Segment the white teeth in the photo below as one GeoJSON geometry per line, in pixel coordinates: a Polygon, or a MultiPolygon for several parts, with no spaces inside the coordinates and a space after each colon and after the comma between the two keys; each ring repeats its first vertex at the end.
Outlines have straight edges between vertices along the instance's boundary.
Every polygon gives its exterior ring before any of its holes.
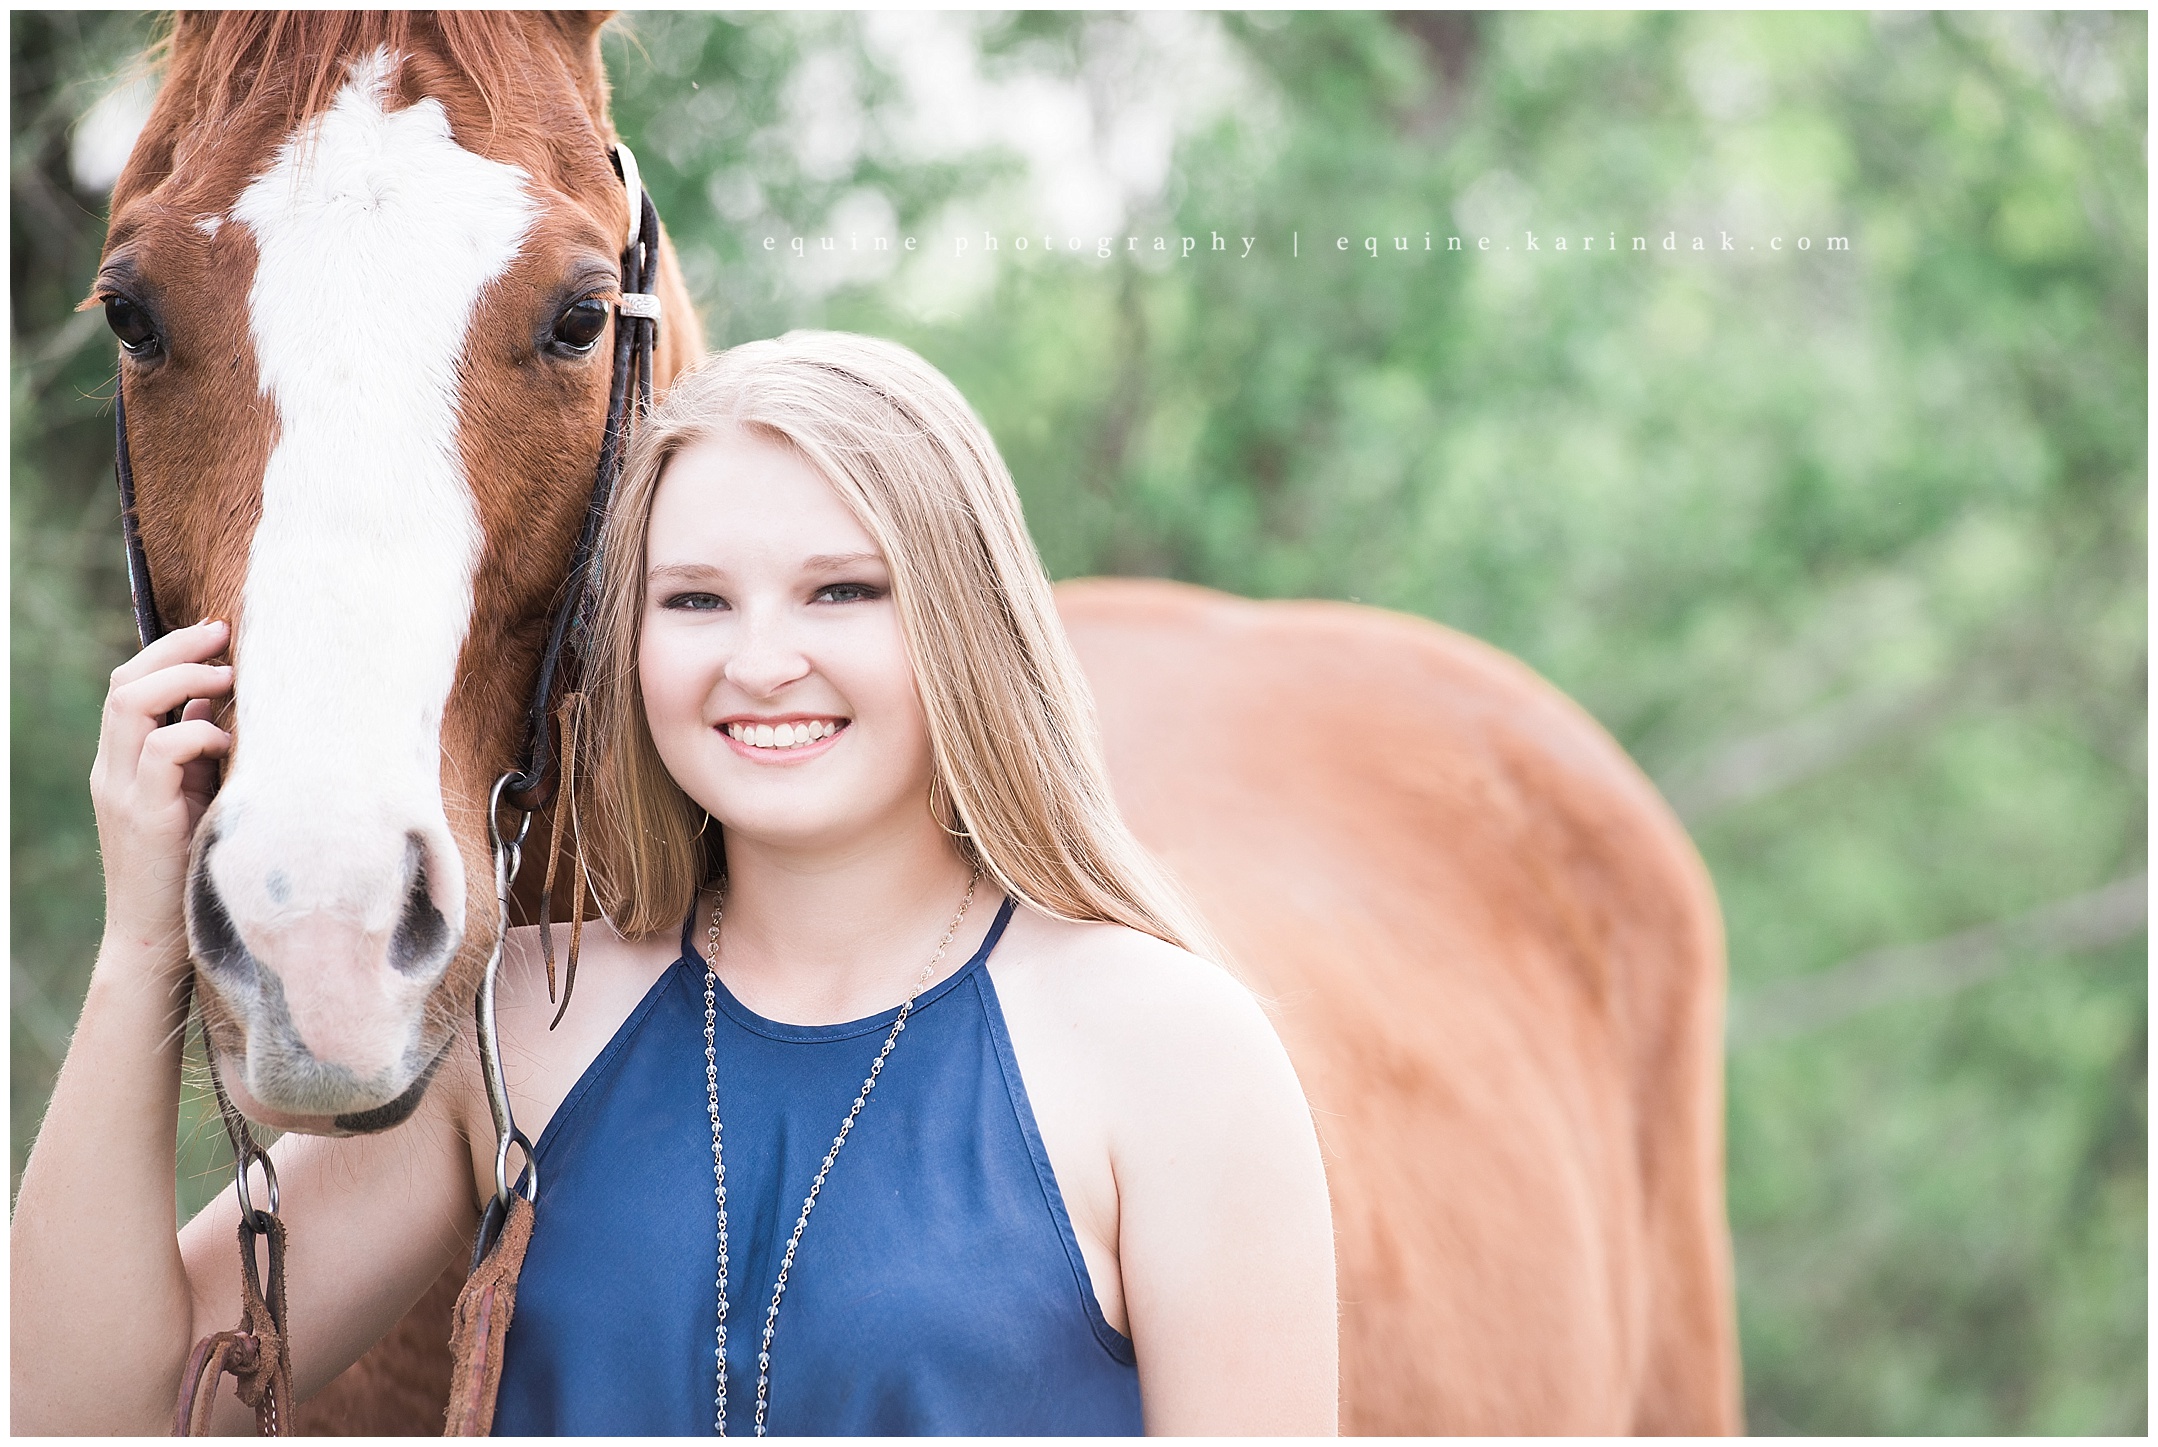
{"type": "Polygon", "coordinates": [[[794,748],[837,734],[841,724],[820,720],[815,722],[783,723],[776,725],[737,723],[726,726],[729,736],[739,742],[759,748],[778,749],[794,748]]]}

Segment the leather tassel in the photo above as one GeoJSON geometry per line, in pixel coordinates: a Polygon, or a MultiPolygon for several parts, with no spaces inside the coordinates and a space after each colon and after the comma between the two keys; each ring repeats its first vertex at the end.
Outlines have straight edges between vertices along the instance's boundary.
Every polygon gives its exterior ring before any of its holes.
{"type": "Polygon", "coordinates": [[[290,1351],[282,1326],[285,1306],[285,1227],[275,1214],[259,1211],[260,1228],[243,1221],[238,1231],[242,1258],[243,1305],[241,1322],[235,1330],[215,1333],[199,1341],[191,1353],[175,1408],[174,1436],[209,1436],[219,1381],[224,1374],[233,1375],[240,1400],[255,1410],[259,1436],[293,1435],[290,1351]],[[270,1284],[266,1298],[255,1265],[254,1240],[259,1235],[268,1237],[270,1284]]]}
{"type": "Polygon", "coordinates": [[[564,741],[561,759],[561,786],[556,797],[547,868],[543,884],[542,940],[550,1002],[554,1002],[556,977],[551,914],[552,893],[561,857],[565,826],[571,834],[576,872],[574,884],[570,940],[565,962],[561,998],[548,1029],[554,1030],[566,1013],[574,983],[581,942],[582,917],[586,898],[586,875],[580,833],[576,825],[576,770],[584,695],[579,692],[566,695],[560,708],[564,741]]]}

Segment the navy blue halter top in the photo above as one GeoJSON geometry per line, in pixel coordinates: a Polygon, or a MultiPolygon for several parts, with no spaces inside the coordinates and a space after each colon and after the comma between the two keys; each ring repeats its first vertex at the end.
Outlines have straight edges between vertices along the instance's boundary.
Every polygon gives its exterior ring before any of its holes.
{"type": "MultiPolygon", "coordinates": [[[[1013,911],[1009,900],[966,966],[922,995],[825,1185],[796,1255],[773,1343],[767,1430],[778,1435],[1137,1434],[1143,1431],[1133,1346],[1103,1319],[1026,1095],[986,963],[1013,911]]],[[[716,1221],[703,1055],[703,966],[685,927],[682,951],[566,1097],[535,1148],[541,1174],[534,1233],[518,1290],[494,1426],[498,1434],[710,1434],[715,1410],[716,1221]]],[[[780,1258],[809,1186],[898,1011],[816,1028],[774,1022],[748,1011],[719,984],[715,1040],[729,1216],[728,1434],[752,1434],[758,1345],[780,1258]]]]}

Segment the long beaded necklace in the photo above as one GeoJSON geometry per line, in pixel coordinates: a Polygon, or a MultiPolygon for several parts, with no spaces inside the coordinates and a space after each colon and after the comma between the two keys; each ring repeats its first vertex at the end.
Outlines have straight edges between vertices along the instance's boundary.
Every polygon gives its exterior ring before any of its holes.
{"type": "MultiPolygon", "coordinates": [[[[981,877],[978,868],[970,879],[966,894],[935,952],[916,979],[810,1187],[786,1247],[765,1318],[760,1342],[754,1428],[757,1437],[766,1435],[770,1353],[780,1307],[800,1241],[823,1186],[905,1025],[918,995],[927,984],[967,914],[981,877]]],[[[708,936],[704,996],[704,1030],[707,1101],[711,1132],[717,1220],[717,1315],[715,1432],[725,1437],[727,1400],[728,1235],[721,1121],[719,1112],[715,1044],[716,1004],[716,964],[723,900],[715,900],[708,936]]]]}

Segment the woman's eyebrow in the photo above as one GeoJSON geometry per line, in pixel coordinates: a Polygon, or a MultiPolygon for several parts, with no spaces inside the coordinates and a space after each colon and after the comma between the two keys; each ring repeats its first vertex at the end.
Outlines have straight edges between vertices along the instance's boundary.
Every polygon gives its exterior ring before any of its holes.
{"type": "Polygon", "coordinates": [[[873,551],[814,555],[804,560],[804,570],[821,571],[831,571],[842,570],[866,564],[883,566],[885,561],[880,553],[873,551]]]}
{"type": "Polygon", "coordinates": [[[647,582],[667,580],[701,580],[710,578],[717,571],[708,565],[699,563],[674,563],[651,567],[646,574],[647,582]]]}

